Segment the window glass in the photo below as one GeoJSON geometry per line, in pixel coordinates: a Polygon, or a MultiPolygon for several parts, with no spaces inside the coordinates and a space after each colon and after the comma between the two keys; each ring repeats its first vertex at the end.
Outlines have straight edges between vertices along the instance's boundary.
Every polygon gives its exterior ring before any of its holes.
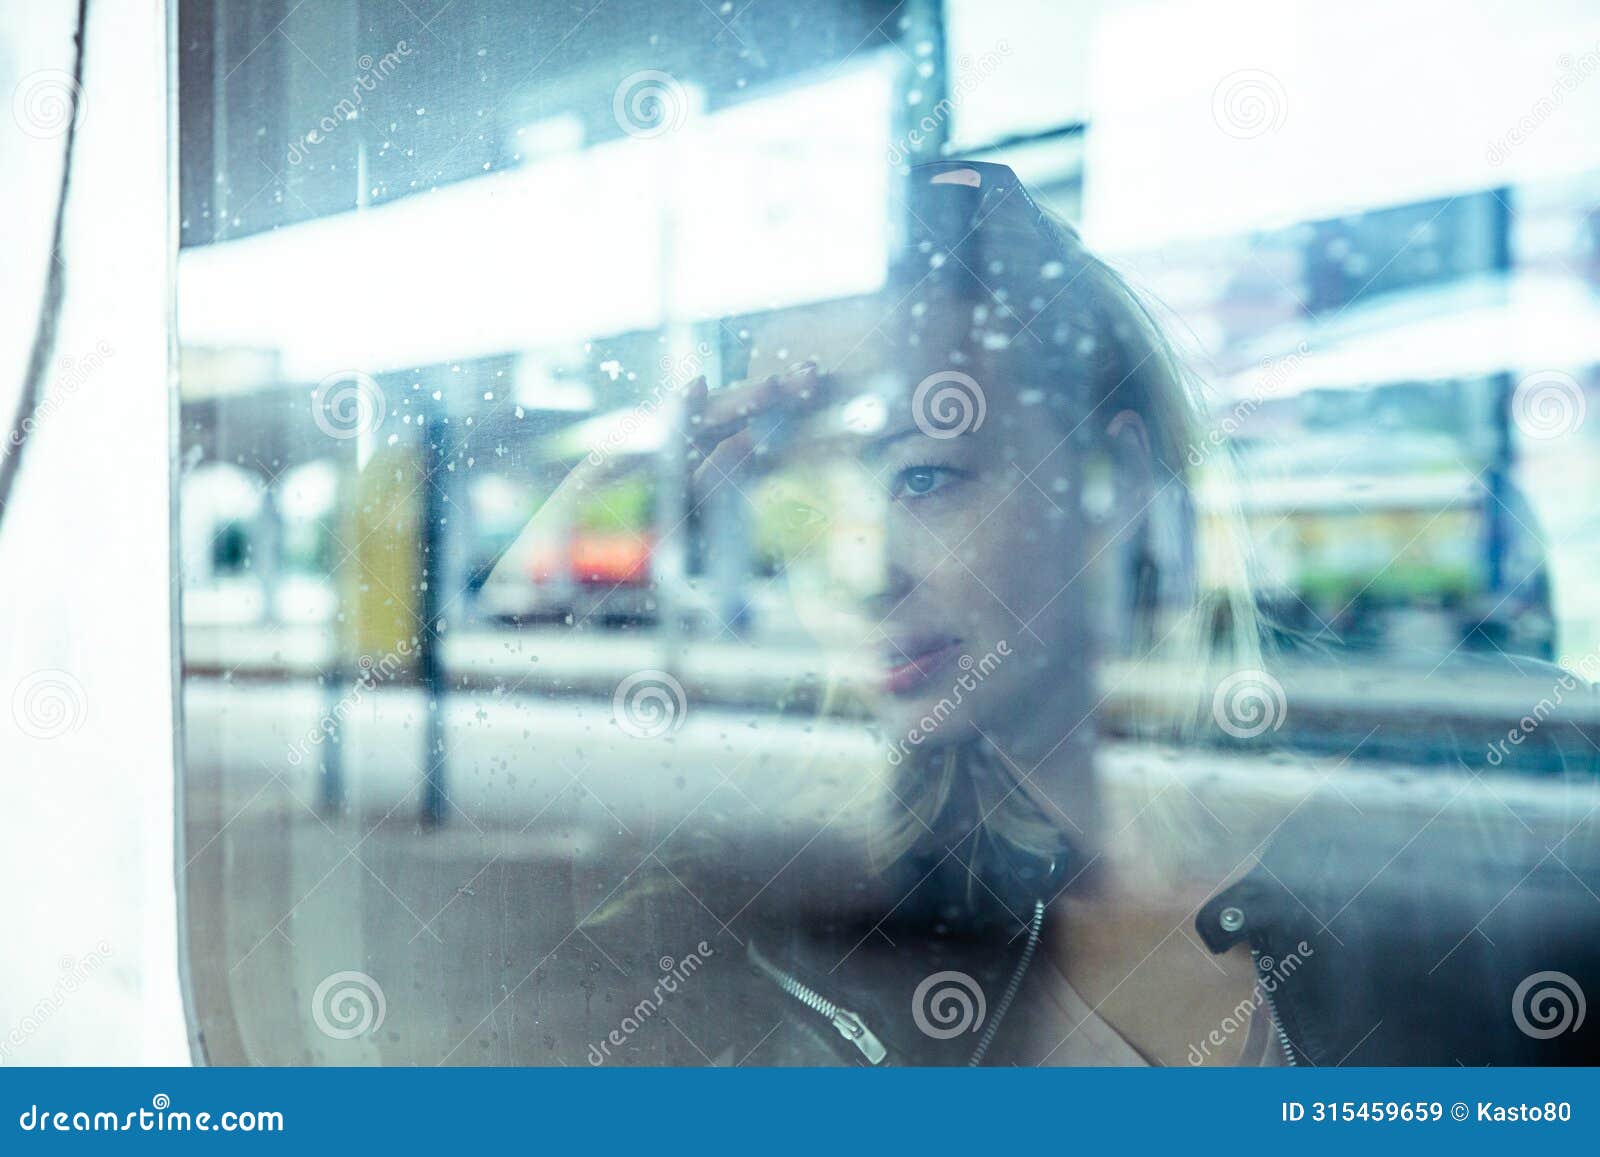
{"type": "Polygon", "coordinates": [[[1595,574],[1600,198],[1600,19],[1552,4],[1536,24],[1285,3],[1245,19],[1228,7],[1007,3],[512,4],[509,0],[309,0],[240,6],[179,4],[181,498],[186,936],[199,1036],[216,1062],[364,1064],[1541,1064],[1593,1059],[1576,1027],[1600,983],[1595,574]],[[1453,53],[1420,61],[1410,46],[1449,24],[1453,53]]]}

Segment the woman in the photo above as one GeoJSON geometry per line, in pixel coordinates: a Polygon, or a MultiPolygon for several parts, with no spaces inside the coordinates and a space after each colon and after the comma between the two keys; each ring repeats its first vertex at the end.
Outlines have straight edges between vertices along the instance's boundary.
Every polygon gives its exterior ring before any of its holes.
{"type": "MultiPolygon", "coordinates": [[[[732,484],[758,504],[781,498],[804,530],[780,551],[797,613],[817,641],[871,672],[864,695],[885,751],[882,789],[838,800],[829,822],[855,823],[873,849],[879,873],[875,917],[802,920],[745,903],[728,932],[743,945],[742,976],[684,1001],[697,1051],[747,1063],[1278,1064],[1522,1058],[1527,1048],[1508,1011],[1522,957],[1462,936],[1485,918],[1512,863],[1464,883],[1450,867],[1459,836],[1439,842],[1409,822],[1325,801],[1321,775],[1267,766],[1260,758],[1288,707],[1265,663],[1232,520],[1213,511],[1203,532],[1196,511],[1197,469],[1222,469],[1198,434],[1190,384],[1159,327],[1123,281],[1037,206],[1004,166],[952,161],[911,170],[903,261],[888,293],[845,309],[775,318],[756,333],[748,382],[715,391],[693,384],[684,417],[699,495],[732,484]],[[1233,756],[1178,749],[1203,733],[1236,741],[1233,756]],[[1482,1007],[1495,1014],[1444,1021],[1438,1010],[1482,1007]]],[[[1569,944],[1553,954],[1574,972],[1589,968],[1589,952],[1569,944]]]]}

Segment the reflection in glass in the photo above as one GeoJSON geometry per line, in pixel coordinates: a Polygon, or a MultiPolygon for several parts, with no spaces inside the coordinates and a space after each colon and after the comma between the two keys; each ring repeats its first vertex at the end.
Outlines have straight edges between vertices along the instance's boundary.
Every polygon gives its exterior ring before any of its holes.
{"type": "MultiPolygon", "coordinates": [[[[968,6],[826,4],[806,11],[624,5],[578,22],[556,8],[461,0],[426,11],[335,0],[286,12],[278,29],[202,5],[182,5],[180,334],[187,937],[206,1054],[221,1061],[472,1064],[1016,1064],[1559,1063],[1591,1059],[1577,1033],[1530,1034],[1512,996],[1547,972],[1600,992],[1593,953],[1595,712],[1588,399],[1595,383],[1594,157],[1516,184],[1382,191],[1363,173],[1359,208],[1335,211],[1284,162],[1281,184],[1218,201],[1215,178],[1257,165],[1295,113],[1245,125],[1184,99],[1192,60],[1148,81],[1174,99],[1156,110],[1078,72],[1093,43],[1127,51],[1133,18],[968,6]],[[1193,215],[1161,215],[1173,164],[1198,155],[1193,215]]],[[[1267,98],[1343,80],[1284,58],[1267,98]]],[[[1215,44],[1205,68],[1236,76],[1215,44]]]]}

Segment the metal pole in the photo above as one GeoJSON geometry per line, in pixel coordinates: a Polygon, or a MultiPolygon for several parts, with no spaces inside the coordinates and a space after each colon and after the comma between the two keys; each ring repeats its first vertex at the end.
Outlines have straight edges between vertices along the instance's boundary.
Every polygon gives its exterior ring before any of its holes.
{"type": "Polygon", "coordinates": [[[445,443],[451,432],[444,420],[446,408],[443,403],[434,404],[425,394],[423,406],[427,418],[423,434],[422,468],[424,472],[423,503],[417,546],[419,553],[419,595],[418,614],[421,624],[417,654],[417,679],[425,695],[424,754],[425,777],[421,816],[423,824],[434,827],[442,822],[445,808],[446,748],[443,719],[446,697],[443,665],[439,656],[438,635],[442,593],[448,571],[446,536],[442,532],[445,503],[443,491],[448,476],[445,443]]]}

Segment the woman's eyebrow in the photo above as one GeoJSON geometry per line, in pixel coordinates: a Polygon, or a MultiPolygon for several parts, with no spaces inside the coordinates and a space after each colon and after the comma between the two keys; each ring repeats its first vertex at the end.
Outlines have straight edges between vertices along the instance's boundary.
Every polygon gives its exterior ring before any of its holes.
{"type": "Polygon", "coordinates": [[[917,426],[911,425],[874,439],[863,448],[862,457],[869,459],[876,459],[881,457],[889,447],[896,442],[908,437],[923,433],[917,426]]]}

